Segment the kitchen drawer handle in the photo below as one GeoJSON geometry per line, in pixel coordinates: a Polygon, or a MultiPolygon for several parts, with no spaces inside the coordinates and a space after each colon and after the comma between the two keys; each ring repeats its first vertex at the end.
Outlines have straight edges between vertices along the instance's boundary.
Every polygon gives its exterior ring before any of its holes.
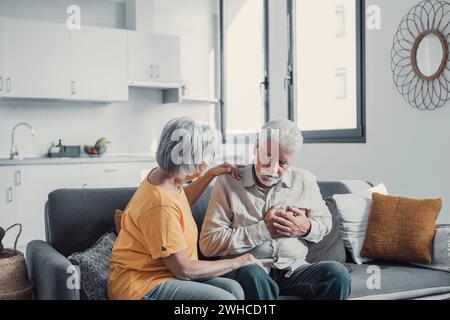
{"type": "Polygon", "coordinates": [[[72,81],[71,84],[71,91],[72,95],[75,95],[77,92],[77,85],[76,81],[72,81]]]}
{"type": "Polygon", "coordinates": [[[7,92],[11,92],[12,88],[11,82],[12,84],[11,78],[7,78],[6,83],[6,90],[7,92]]]}
{"type": "Polygon", "coordinates": [[[3,92],[3,77],[0,76],[0,92],[3,92]]]}
{"type": "Polygon", "coordinates": [[[153,78],[154,76],[154,67],[152,64],[150,67],[150,78],[153,78]]]}
{"type": "Polygon", "coordinates": [[[159,79],[160,77],[160,67],[158,64],[156,67],[156,78],[159,79]]]}
{"type": "Polygon", "coordinates": [[[118,172],[118,169],[105,169],[104,172],[107,173],[113,173],[118,172]]]}
{"type": "Polygon", "coordinates": [[[15,186],[20,186],[21,184],[21,171],[19,170],[20,171],[16,171],[15,176],[15,186]]]}
{"type": "Polygon", "coordinates": [[[7,189],[7,203],[9,203],[13,202],[13,188],[11,187],[7,189]]]}

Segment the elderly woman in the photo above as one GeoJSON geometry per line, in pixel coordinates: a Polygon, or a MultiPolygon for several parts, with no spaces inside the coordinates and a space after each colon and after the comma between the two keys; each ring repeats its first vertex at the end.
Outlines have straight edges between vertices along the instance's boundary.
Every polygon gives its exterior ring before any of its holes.
{"type": "Polygon", "coordinates": [[[244,299],[244,294],[241,287],[236,281],[220,276],[246,266],[259,263],[250,253],[233,259],[214,261],[199,261],[197,255],[198,230],[190,208],[216,176],[223,174],[231,174],[239,180],[239,172],[233,167],[226,164],[206,171],[207,166],[213,160],[214,140],[212,135],[208,135],[209,128],[188,118],[178,118],[169,122],[163,130],[157,152],[157,160],[159,167],[153,169],[137,190],[124,212],[121,230],[113,250],[108,287],[108,295],[110,299],[181,300],[225,300],[244,299]],[[183,188],[183,184],[194,181],[183,188]]]}

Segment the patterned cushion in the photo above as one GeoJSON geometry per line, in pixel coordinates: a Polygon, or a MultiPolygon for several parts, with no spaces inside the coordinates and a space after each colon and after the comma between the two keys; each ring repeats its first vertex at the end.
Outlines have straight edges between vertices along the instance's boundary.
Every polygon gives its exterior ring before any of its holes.
{"type": "Polygon", "coordinates": [[[114,231],[110,231],[102,236],[92,247],[82,252],[74,253],[68,257],[69,261],[74,265],[79,267],[80,273],[80,278],[82,295],[86,297],[89,300],[107,300],[107,286],[109,274],[109,263],[111,259],[112,250],[117,237],[114,231]]]}

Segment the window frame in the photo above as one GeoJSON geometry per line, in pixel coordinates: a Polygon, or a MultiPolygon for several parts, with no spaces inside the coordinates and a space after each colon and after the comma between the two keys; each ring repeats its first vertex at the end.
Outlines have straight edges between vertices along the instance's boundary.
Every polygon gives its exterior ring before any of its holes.
{"type": "MultiPolygon", "coordinates": [[[[365,44],[365,0],[356,0],[356,31],[357,69],[357,129],[351,129],[320,130],[314,131],[303,131],[304,143],[366,143],[366,64],[365,55],[366,51],[365,44]]],[[[294,0],[288,0],[289,40],[289,59],[288,66],[291,74],[289,75],[291,80],[288,90],[288,112],[290,120],[297,122],[296,94],[295,85],[297,77],[294,71],[296,62],[295,19],[295,7],[294,0]]]]}
{"type": "MultiPolygon", "coordinates": [[[[220,74],[219,95],[219,111],[220,121],[218,121],[224,144],[236,144],[244,140],[246,144],[255,143],[257,139],[257,132],[253,132],[238,134],[226,134],[227,127],[226,102],[226,65],[225,34],[224,25],[225,21],[224,16],[224,3],[226,0],[219,0],[219,28],[220,32],[219,45],[220,58],[219,61],[220,65],[219,69],[220,74]]],[[[262,0],[264,7],[264,29],[263,33],[264,45],[264,69],[265,76],[260,84],[261,88],[264,86],[264,122],[267,122],[269,118],[270,106],[269,63],[269,0],[262,0]]]]}

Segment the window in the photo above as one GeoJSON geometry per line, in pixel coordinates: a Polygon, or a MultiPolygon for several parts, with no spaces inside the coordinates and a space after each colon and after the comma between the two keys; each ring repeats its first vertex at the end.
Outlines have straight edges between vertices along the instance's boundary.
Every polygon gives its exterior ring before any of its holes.
{"type": "Polygon", "coordinates": [[[291,29],[291,48],[290,61],[293,81],[290,90],[290,117],[297,122],[305,137],[305,142],[365,142],[364,91],[364,37],[364,1],[353,0],[320,1],[314,0],[289,0],[291,29]]]}
{"type": "Polygon", "coordinates": [[[266,26],[267,0],[221,0],[221,28],[222,56],[222,102],[221,123],[224,136],[229,142],[231,137],[254,134],[259,130],[266,120],[268,103],[267,98],[268,92],[267,69],[267,30],[266,26]]]}

